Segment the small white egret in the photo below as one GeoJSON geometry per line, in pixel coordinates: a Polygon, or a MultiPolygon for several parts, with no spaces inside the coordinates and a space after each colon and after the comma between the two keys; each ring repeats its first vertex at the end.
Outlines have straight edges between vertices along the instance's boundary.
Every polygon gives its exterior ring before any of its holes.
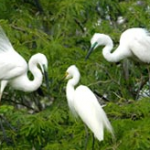
{"type": "Polygon", "coordinates": [[[69,80],[66,87],[66,95],[69,107],[72,112],[75,116],[79,116],[82,120],[89,128],[94,134],[95,137],[100,141],[102,141],[104,138],[104,128],[106,128],[113,136],[113,129],[102,107],[99,103],[93,92],[86,86],[82,85],[78,86],[76,89],[74,88],[79,81],[80,79],[80,74],[78,68],[74,65],[73,65],[69,67],[66,72],[66,79],[70,79],[69,80]]]}
{"type": "Polygon", "coordinates": [[[128,29],[124,32],[122,34],[120,38],[120,43],[117,49],[112,53],[111,52],[113,48],[113,42],[111,38],[108,35],[97,33],[94,34],[91,40],[91,47],[86,57],[86,59],[88,58],[94,49],[101,45],[105,45],[105,47],[103,49],[102,53],[105,59],[110,62],[117,62],[125,58],[132,58],[145,63],[150,63],[150,34],[146,29],[140,28],[132,28],[128,29]]]}
{"type": "Polygon", "coordinates": [[[48,85],[48,73],[47,75],[48,64],[47,59],[45,55],[40,53],[33,55],[29,61],[29,66],[27,64],[27,63],[24,58],[15,51],[12,45],[7,37],[4,32],[2,28],[0,26],[0,79],[1,83],[0,92],[0,101],[4,90],[8,83],[9,85],[15,89],[24,91],[29,92],[35,91],[35,90],[39,88],[42,83],[43,73],[46,79],[45,78],[47,87],[48,85]],[[28,67],[29,67],[29,72],[30,70],[33,76],[35,78],[32,80],[29,79],[27,74],[28,70],[28,67]],[[40,70],[38,67],[38,64],[41,68],[41,72],[40,70]]]}

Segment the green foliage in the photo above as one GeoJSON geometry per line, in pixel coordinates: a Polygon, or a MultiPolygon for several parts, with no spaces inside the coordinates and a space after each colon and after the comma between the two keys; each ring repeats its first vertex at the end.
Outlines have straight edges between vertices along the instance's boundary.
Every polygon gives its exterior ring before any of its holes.
{"type": "MultiPolygon", "coordinates": [[[[142,1],[130,0],[132,1],[104,0],[94,0],[90,1],[84,0],[55,0],[51,1],[43,0],[24,0],[20,1],[14,0],[1,0],[0,11],[0,23],[10,40],[15,50],[23,56],[28,61],[32,55],[39,52],[44,53],[47,57],[49,65],[49,72],[50,88],[48,92],[44,83],[39,90],[32,93],[26,93],[17,91],[8,86],[3,95],[0,108],[0,126],[2,130],[0,132],[0,149],[5,150],[27,150],[31,149],[40,150],[79,150],[84,149],[86,135],[84,125],[80,119],[73,118],[68,109],[65,92],[66,81],[63,80],[66,69],[73,64],[77,65],[81,73],[81,79],[80,83],[89,86],[92,90],[98,92],[103,98],[105,95],[109,102],[104,108],[114,128],[116,139],[113,141],[110,134],[106,131],[105,134],[105,140],[102,142],[95,141],[95,149],[110,150],[124,150],[128,149],[135,150],[141,150],[150,149],[150,139],[149,122],[150,112],[149,97],[145,98],[139,93],[150,89],[147,83],[148,77],[147,66],[137,64],[130,60],[124,60],[117,64],[111,64],[104,59],[101,53],[101,48],[93,53],[91,57],[86,61],[84,60],[90,45],[90,39],[95,32],[99,32],[109,34],[114,41],[115,49],[118,45],[121,33],[126,29],[132,27],[142,27],[150,29],[149,0],[142,1]],[[118,23],[118,16],[122,16],[124,20],[123,23],[118,23]],[[136,102],[135,99],[141,99],[136,102]]],[[[89,140],[87,149],[91,150],[92,142],[92,135],[89,130],[89,140]]],[[[32,79],[30,72],[28,76],[32,79]]]]}
{"type": "MultiPolygon", "coordinates": [[[[16,128],[11,130],[7,127],[5,122],[5,129],[8,128],[7,135],[12,138],[13,146],[9,145],[9,148],[21,149],[23,145],[25,150],[33,147],[36,149],[42,149],[46,150],[51,149],[64,149],[68,150],[72,149],[76,150],[83,149],[86,137],[85,128],[83,124],[80,120],[75,120],[70,113],[66,104],[66,101],[61,100],[61,103],[54,102],[53,105],[42,111],[33,115],[34,114],[26,114],[26,111],[20,110],[15,110],[11,108],[6,114],[5,112],[5,117],[8,119],[12,126],[16,128]]],[[[116,103],[108,103],[104,108],[109,117],[114,128],[116,140],[112,141],[110,133],[105,132],[105,140],[100,143],[96,140],[95,143],[95,149],[101,148],[103,150],[110,149],[114,149],[118,150],[123,149],[130,149],[132,146],[132,150],[140,150],[149,149],[150,143],[149,119],[150,115],[150,101],[148,97],[139,101],[132,101],[134,100],[127,101],[121,100],[116,103]]],[[[88,146],[88,149],[90,149],[92,144],[92,138],[90,130],[89,132],[90,134],[88,146]]],[[[4,143],[2,146],[5,147],[4,143]]],[[[5,106],[1,107],[4,108],[5,106]]]]}

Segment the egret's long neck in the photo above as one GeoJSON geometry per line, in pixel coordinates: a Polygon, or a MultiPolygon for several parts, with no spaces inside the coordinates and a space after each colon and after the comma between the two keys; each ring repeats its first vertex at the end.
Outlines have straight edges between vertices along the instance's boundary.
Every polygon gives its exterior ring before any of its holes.
{"type": "Polygon", "coordinates": [[[105,44],[104,42],[105,47],[103,49],[102,53],[105,59],[110,62],[117,62],[116,58],[112,52],[111,54],[111,52],[113,48],[113,42],[111,38],[109,36],[105,35],[104,34],[104,38],[105,44]]]}
{"type": "Polygon", "coordinates": [[[72,104],[73,99],[75,90],[75,86],[76,86],[80,79],[80,74],[79,73],[75,73],[72,79],[69,80],[66,87],[66,94],[69,106],[71,109],[72,110],[71,106],[72,107],[71,103],[72,104]]]}
{"type": "Polygon", "coordinates": [[[29,63],[29,69],[33,76],[33,80],[30,80],[27,74],[28,73],[23,74],[23,75],[16,78],[11,81],[12,84],[11,85],[16,89],[21,90],[26,92],[30,92],[34,91],[38,89],[42,83],[42,81],[43,77],[41,72],[39,68],[37,67],[38,63],[38,62],[34,60],[30,60],[29,63]]]}
{"type": "Polygon", "coordinates": [[[80,75],[77,71],[75,74],[74,72],[73,78],[70,79],[67,84],[68,86],[72,86],[73,87],[77,85],[80,79],[80,75]]]}
{"type": "Polygon", "coordinates": [[[30,72],[31,72],[33,76],[33,80],[29,80],[29,78],[26,84],[26,86],[28,86],[30,90],[30,91],[34,91],[38,89],[42,83],[43,77],[43,76],[40,69],[37,67],[38,63],[33,64],[35,63],[33,63],[32,67],[28,67],[30,68],[30,72]]]}
{"type": "Polygon", "coordinates": [[[74,87],[76,86],[80,79],[80,74],[79,73],[75,73],[73,77],[73,78],[68,81],[66,89],[67,95],[70,95],[68,94],[73,95],[75,88],[74,87]]]}
{"type": "Polygon", "coordinates": [[[121,50],[116,49],[112,54],[111,52],[113,48],[113,42],[111,38],[109,36],[105,35],[104,34],[104,38],[103,36],[105,42],[104,43],[105,47],[103,49],[102,53],[105,59],[110,62],[117,62],[121,60],[122,59],[122,55],[119,54],[121,54],[120,51],[121,50]]]}

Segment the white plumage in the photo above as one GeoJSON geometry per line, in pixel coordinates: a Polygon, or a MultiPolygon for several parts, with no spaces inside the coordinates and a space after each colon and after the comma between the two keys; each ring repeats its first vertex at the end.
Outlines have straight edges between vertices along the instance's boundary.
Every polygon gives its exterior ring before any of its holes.
{"type": "Polygon", "coordinates": [[[27,64],[24,58],[15,51],[6,35],[5,34],[2,28],[0,26],[0,79],[1,83],[0,94],[0,100],[3,92],[8,83],[15,89],[30,92],[36,90],[42,83],[43,76],[41,72],[42,71],[45,75],[46,78],[48,78],[46,72],[48,68],[48,64],[46,56],[40,53],[33,55],[29,61],[29,66],[27,64]],[[28,68],[29,67],[29,69],[33,75],[34,79],[33,80],[29,80],[28,75],[27,77],[28,68]],[[41,68],[41,71],[38,67],[38,63],[41,68]]]}
{"type": "Polygon", "coordinates": [[[66,72],[66,79],[69,79],[66,89],[66,94],[68,102],[69,107],[70,109],[76,117],[78,115],[82,120],[89,128],[94,134],[95,137],[100,141],[102,141],[104,138],[104,128],[108,129],[108,131],[112,133],[113,136],[113,129],[102,107],[99,103],[97,99],[93,93],[87,86],[81,85],[74,89],[74,86],[78,83],[80,78],[80,74],[79,71],[75,65],[73,65],[69,67],[66,72]]]}
{"type": "Polygon", "coordinates": [[[110,62],[117,62],[125,58],[132,58],[137,60],[138,61],[146,63],[150,63],[150,34],[146,29],[140,28],[130,28],[123,32],[120,38],[120,43],[118,47],[115,51],[111,53],[111,52],[113,48],[113,42],[111,38],[108,35],[97,33],[94,34],[91,40],[91,47],[86,57],[86,59],[88,58],[92,51],[101,45],[105,45],[102,52],[105,59],[110,62]]]}

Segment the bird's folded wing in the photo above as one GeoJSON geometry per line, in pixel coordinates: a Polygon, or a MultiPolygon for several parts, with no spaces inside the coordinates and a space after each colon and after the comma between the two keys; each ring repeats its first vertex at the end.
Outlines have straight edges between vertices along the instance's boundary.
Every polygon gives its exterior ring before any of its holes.
{"type": "Polygon", "coordinates": [[[82,85],[78,87],[75,92],[74,105],[74,107],[76,111],[83,121],[89,125],[90,126],[92,126],[92,124],[99,124],[100,122],[104,123],[105,117],[107,120],[107,117],[101,106],[98,102],[94,94],[93,93],[88,87],[84,86],[83,87],[82,85]]]}
{"type": "Polygon", "coordinates": [[[14,51],[14,49],[8,38],[3,30],[1,26],[0,27],[0,53],[3,53],[9,51],[14,51]]]}
{"type": "Polygon", "coordinates": [[[9,51],[5,53],[0,53],[0,80],[6,80],[12,78],[13,78],[19,75],[25,71],[27,70],[27,64],[25,60],[17,53],[14,51],[9,51]]]}

